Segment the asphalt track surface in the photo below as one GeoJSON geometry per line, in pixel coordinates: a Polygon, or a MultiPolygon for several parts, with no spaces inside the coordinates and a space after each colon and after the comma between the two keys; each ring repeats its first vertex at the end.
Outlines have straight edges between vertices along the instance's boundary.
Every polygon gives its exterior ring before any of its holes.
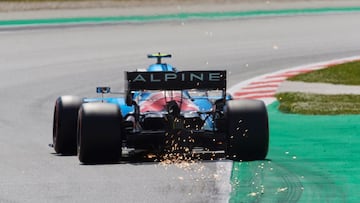
{"type": "MultiPolygon", "coordinates": [[[[57,96],[67,94],[86,96],[95,96],[95,85],[110,85],[115,89],[122,90],[124,86],[123,74],[125,70],[132,70],[146,67],[151,61],[145,58],[146,54],[159,51],[173,54],[174,58],[168,61],[180,69],[225,69],[230,71],[228,85],[232,86],[241,81],[263,74],[299,65],[357,55],[360,51],[360,14],[355,13],[237,19],[210,21],[180,21],[83,26],[79,27],[56,27],[43,29],[21,30],[8,30],[0,32],[0,113],[0,202],[181,202],[321,202],[325,201],[346,202],[356,202],[356,197],[348,198],[347,187],[334,184],[333,177],[325,176],[331,171],[326,164],[318,166],[315,172],[311,167],[300,171],[301,164],[287,147],[286,138],[283,144],[271,143],[269,156],[267,161],[234,163],[227,161],[208,161],[187,165],[166,165],[150,162],[123,163],[111,165],[81,165],[76,157],[55,155],[47,145],[51,142],[53,105],[57,96]],[[228,168],[233,171],[231,181],[222,179],[229,173],[228,168]]],[[[316,160],[308,159],[307,166],[316,165],[316,160]]],[[[281,127],[281,119],[276,125],[281,127]]]]}

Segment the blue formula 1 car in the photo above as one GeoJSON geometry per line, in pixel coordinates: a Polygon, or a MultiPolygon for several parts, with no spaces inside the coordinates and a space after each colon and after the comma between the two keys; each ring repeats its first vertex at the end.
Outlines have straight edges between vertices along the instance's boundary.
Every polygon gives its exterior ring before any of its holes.
{"type": "Polygon", "coordinates": [[[104,97],[105,94],[114,95],[109,87],[97,87],[97,92],[103,96],[96,98],[83,98],[75,96],[62,96],[57,99],[55,104],[53,126],[53,146],[57,154],[77,154],[80,161],[85,164],[109,162],[117,162],[122,159],[124,149],[145,150],[161,156],[171,153],[193,153],[194,149],[200,149],[204,151],[222,151],[230,160],[260,160],[265,159],[268,151],[269,137],[268,118],[265,105],[262,101],[254,100],[233,100],[231,96],[226,93],[226,71],[221,70],[201,71],[178,71],[170,65],[162,62],[162,58],[168,58],[172,55],[160,54],[151,54],[147,57],[157,59],[157,63],[150,65],[146,71],[126,72],[126,90],[123,96],[104,97]]]}

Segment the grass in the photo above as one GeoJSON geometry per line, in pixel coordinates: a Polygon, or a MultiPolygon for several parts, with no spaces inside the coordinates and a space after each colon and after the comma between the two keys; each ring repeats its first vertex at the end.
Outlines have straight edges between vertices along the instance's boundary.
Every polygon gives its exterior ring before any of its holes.
{"type": "MultiPolygon", "coordinates": [[[[350,114],[360,114],[360,95],[330,95],[314,94],[294,92],[287,92],[285,93],[280,93],[276,94],[276,97],[280,103],[279,110],[286,113],[313,115],[327,115],[350,114]]],[[[316,82],[348,85],[360,85],[360,61],[353,62],[337,65],[308,73],[298,75],[288,79],[291,81],[316,82]]]]}
{"type": "Polygon", "coordinates": [[[286,113],[291,113],[311,115],[327,115],[350,114],[360,114],[360,95],[322,95],[318,94],[298,93],[291,93],[280,93],[276,95],[277,98],[280,103],[279,110],[286,113]]]}
{"type": "Polygon", "coordinates": [[[287,80],[294,81],[314,82],[329,83],[335,84],[354,85],[360,85],[360,61],[354,61],[356,62],[352,62],[333,66],[323,69],[308,73],[302,74],[290,78],[287,80]]]}

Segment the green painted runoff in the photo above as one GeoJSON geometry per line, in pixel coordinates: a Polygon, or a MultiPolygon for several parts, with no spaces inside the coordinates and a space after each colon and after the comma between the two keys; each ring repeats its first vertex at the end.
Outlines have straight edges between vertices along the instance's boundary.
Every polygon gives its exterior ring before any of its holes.
{"type": "Polygon", "coordinates": [[[249,162],[234,162],[231,178],[232,189],[230,202],[320,202],[348,202],[352,203],[359,202],[360,196],[358,189],[360,185],[360,146],[360,115],[312,116],[281,113],[277,110],[279,103],[275,102],[268,107],[270,127],[270,145],[268,159],[270,160],[249,162]]]}
{"type": "Polygon", "coordinates": [[[247,17],[268,16],[278,16],[297,15],[312,14],[331,13],[360,12],[360,7],[332,7],[330,8],[319,8],[297,9],[266,10],[243,11],[223,12],[213,12],[191,13],[166,14],[162,15],[155,15],[121,16],[93,17],[60,18],[38,19],[8,20],[0,20],[0,26],[20,26],[58,24],[73,24],[96,23],[103,23],[126,22],[143,22],[156,21],[177,20],[200,19],[227,19],[247,17]]]}

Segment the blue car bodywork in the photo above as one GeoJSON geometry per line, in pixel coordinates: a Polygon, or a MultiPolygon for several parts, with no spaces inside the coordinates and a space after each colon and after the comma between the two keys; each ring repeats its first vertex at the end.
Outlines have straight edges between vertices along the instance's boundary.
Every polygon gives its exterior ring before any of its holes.
{"type": "MultiPolygon", "coordinates": [[[[205,122],[202,130],[212,130],[215,128],[213,119],[211,114],[209,117],[209,112],[214,111],[214,105],[212,101],[221,99],[223,95],[215,96],[210,96],[206,95],[202,96],[194,96],[190,95],[188,90],[182,90],[182,94],[186,95],[187,98],[191,98],[192,103],[196,105],[199,109],[199,114],[201,118],[205,122]]],[[[134,113],[135,109],[134,106],[130,106],[126,104],[126,99],[124,95],[123,97],[119,97],[85,98],[84,101],[85,103],[94,102],[103,102],[110,103],[118,105],[121,111],[122,116],[125,118],[130,115],[134,113]]],[[[166,63],[162,63],[161,60],[163,58],[170,58],[172,55],[164,54],[160,54],[156,54],[148,55],[148,58],[157,58],[158,60],[156,64],[151,64],[146,70],[146,72],[177,72],[177,69],[171,65],[166,63]]],[[[137,99],[141,93],[140,91],[133,92],[132,100],[137,99]]],[[[226,100],[231,100],[231,97],[228,93],[226,96],[226,100]]],[[[97,88],[103,88],[102,86],[97,88]]]]}

